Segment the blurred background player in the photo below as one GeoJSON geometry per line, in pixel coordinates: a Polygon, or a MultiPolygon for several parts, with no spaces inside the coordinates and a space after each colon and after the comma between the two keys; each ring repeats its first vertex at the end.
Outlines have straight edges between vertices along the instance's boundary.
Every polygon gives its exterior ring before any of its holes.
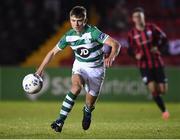
{"type": "Polygon", "coordinates": [[[137,64],[140,70],[140,71],[143,81],[147,86],[152,95],[154,100],[162,112],[162,116],[164,120],[169,118],[169,113],[166,108],[165,104],[161,96],[162,95],[167,91],[167,79],[165,75],[164,68],[164,63],[161,56],[160,48],[164,46],[167,42],[167,38],[164,32],[158,27],[154,24],[145,22],[145,16],[144,11],[142,8],[138,7],[133,10],[132,15],[132,19],[134,23],[134,27],[130,30],[128,35],[129,51],[128,49],[129,54],[133,56],[137,61],[137,64]]]}
{"type": "Polygon", "coordinates": [[[87,12],[85,8],[80,6],[75,6],[70,12],[70,21],[72,29],[65,33],[65,34],[60,40],[56,46],[49,52],[38,69],[36,73],[42,76],[42,73],[45,67],[51,60],[56,54],[68,46],[72,46],[71,47],[75,54],[75,60],[73,65],[72,74],[72,83],[70,91],[67,94],[62,104],[59,118],[51,124],[52,129],[53,129],[57,132],[61,132],[64,122],[68,114],[71,110],[75,102],[76,97],[78,96],[81,91],[82,87],[85,87],[86,93],[87,91],[85,105],[83,109],[83,114],[84,114],[82,122],[82,126],[85,131],[89,128],[91,121],[91,113],[94,109],[95,103],[101,89],[102,84],[104,80],[105,72],[105,67],[109,67],[113,65],[112,64],[119,51],[119,43],[113,39],[108,35],[104,33],[99,30],[94,26],[87,25],[87,12]],[[112,47],[110,55],[104,59],[104,55],[102,47],[104,43],[112,47]]]}

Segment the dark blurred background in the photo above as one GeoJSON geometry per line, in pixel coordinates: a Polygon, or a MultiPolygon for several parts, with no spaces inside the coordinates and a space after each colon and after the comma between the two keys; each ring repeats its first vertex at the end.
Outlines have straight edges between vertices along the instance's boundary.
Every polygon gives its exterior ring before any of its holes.
{"type": "MultiPolygon", "coordinates": [[[[69,12],[72,7],[76,5],[84,5],[88,10],[89,23],[95,24],[98,28],[119,40],[123,46],[121,54],[115,63],[116,66],[121,65],[130,65],[135,64],[133,60],[129,58],[126,52],[128,46],[127,43],[127,33],[132,25],[131,18],[131,10],[137,6],[142,6],[145,10],[146,16],[146,20],[156,24],[165,31],[169,39],[169,45],[165,46],[162,51],[166,65],[180,66],[180,1],[178,0],[113,0],[113,2],[110,0],[0,0],[0,48],[1,46],[0,55],[0,62],[1,66],[37,66],[42,60],[45,55],[57,42],[60,38],[62,34],[70,28],[68,24],[69,12]]],[[[67,53],[68,57],[61,58],[57,58],[57,62],[49,66],[58,66],[62,65],[69,66],[72,64],[72,59],[73,55],[68,53],[69,49],[65,54],[67,53]]]]}
{"type": "Polygon", "coordinates": [[[180,0],[0,0],[0,139],[5,138],[62,138],[107,138],[149,138],[154,139],[161,138],[180,138],[180,40],[180,0]],[[93,117],[92,129],[87,132],[81,131],[80,121],[86,92],[83,89],[77,100],[74,110],[69,117],[68,124],[62,134],[55,134],[51,132],[49,125],[59,112],[59,108],[71,86],[71,78],[73,58],[73,51],[68,47],[58,54],[48,66],[43,75],[43,86],[40,92],[36,94],[28,94],[23,90],[22,83],[23,79],[27,74],[34,73],[46,55],[57,43],[63,34],[70,29],[69,16],[69,10],[76,5],[82,5],[88,9],[88,23],[97,26],[99,29],[117,39],[122,45],[121,54],[119,55],[111,68],[107,69],[106,76],[98,102],[93,117]],[[127,34],[132,26],[131,15],[132,10],[138,6],[142,6],[145,10],[146,18],[147,22],[152,22],[156,24],[166,33],[169,40],[168,44],[162,47],[161,51],[166,65],[165,70],[168,80],[168,91],[163,98],[170,113],[170,119],[162,122],[159,109],[156,106],[151,95],[146,88],[147,88],[143,82],[135,62],[127,53],[128,46],[127,41],[127,34]]]}
{"type": "Polygon", "coordinates": [[[180,26],[180,0],[0,0],[0,100],[33,100],[40,99],[51,100],[49,99],[57,100],[64,95],[70,86],[70,81],[71,69],[73,61],[73,55],[72,50],[68,47],[59,55],[57,55],[49,65],[45,72],[43,88],[41,92],[33,96],[27,94],[23,94],[22,83],[23,77],[29,73],[34,73],[36,68],[40,65],[45,56],[57,43],[63,34],[70,29],[69,16],[69,11],[76,5],[81,5],[87,8],[88,12],[88,23],[91,24],[96,25],[99,29],[117,39],[122,45],[121,53],[116,60],[113,66],[114,67],[107,70],[107,75],[102,90],[102,99],[108,99],[127,101],[134,99],[138,101],[146,101],[147,99],[151,99],[142,81],[137,68],[135,67],[136,63],[127,53],[128,46],[127,41],[127,33],[133,25],[131,19],[131,12],[135,7],[140,6],[145,9],[146,21],[156,23],[167,35],[169,40],[169,44],[163,46],[161,50],[166,66],[166,71],[169,82],[169,91],[165,98],[166,101],[180,101],[179,87],[180,75],[180,26]]]}

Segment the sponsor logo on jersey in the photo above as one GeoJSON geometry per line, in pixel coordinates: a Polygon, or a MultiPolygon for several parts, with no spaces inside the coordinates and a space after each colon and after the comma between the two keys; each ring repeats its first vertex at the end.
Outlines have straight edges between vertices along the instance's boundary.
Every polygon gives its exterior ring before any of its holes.
{"type": "Polygon", "coordinates": [[[82,47],[77,49],[77,54],[80,55],[80,56],[85,58],[89,56],[90,55],[90,51],[86,48],[82,47]]]}

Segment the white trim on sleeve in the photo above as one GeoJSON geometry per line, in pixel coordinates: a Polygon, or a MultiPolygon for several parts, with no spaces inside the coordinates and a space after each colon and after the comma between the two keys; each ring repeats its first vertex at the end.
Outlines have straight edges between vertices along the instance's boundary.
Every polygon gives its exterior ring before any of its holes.
{"type": "Polygon", "coordinates": [[[58,47],[58,42],[55,47],[59,49],[61,52],[62,49],[58,47]]]}
{"type": "Polygon", "coordinates": [[[107,36],[103,41],[103,43],[106,41],[109,36],[108,34],[107,36]]]}

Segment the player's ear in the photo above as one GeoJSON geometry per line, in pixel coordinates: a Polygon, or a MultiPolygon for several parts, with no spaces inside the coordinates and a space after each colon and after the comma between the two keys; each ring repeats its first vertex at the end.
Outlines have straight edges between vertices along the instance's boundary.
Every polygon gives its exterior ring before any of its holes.
{"type": "Polygon", "coordinates": [[[88,19],[86,18],[84,21],[84,27],[87,23],[88,19]]]}

